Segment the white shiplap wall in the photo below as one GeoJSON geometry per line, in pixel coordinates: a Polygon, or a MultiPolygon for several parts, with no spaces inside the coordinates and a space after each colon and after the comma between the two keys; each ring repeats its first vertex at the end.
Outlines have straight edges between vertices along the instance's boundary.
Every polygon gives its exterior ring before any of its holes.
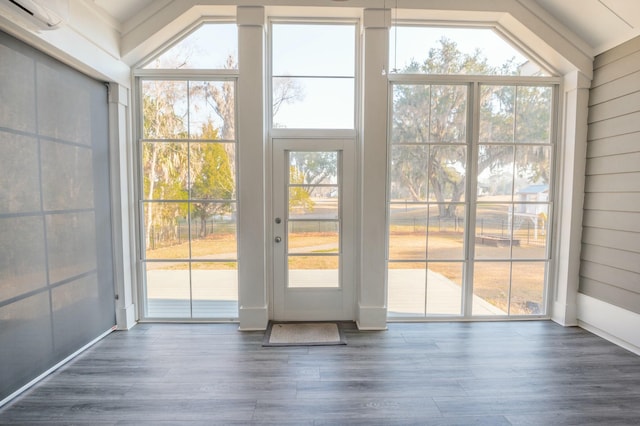
{"type": "Polygon", "coordinates": [[[580,292],[596,299],[636,313],[640,313],[640,36],[598,56],[594,63],[594,77],[590,94],[588,144],[580,280],[580,292]]]}

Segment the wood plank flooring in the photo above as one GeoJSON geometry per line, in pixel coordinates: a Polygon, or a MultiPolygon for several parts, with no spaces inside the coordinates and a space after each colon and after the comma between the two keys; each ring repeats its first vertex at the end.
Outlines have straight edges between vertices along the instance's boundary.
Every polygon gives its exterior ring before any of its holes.
{"type": "Polygon", "coordinates": [[[640,357],[579,328],[564,328],[548,321],[530,322],[456,323],[391,323],[385,332],[359,332],[352,326],[345,331],[348,346],[262,348],[263,332],[238,332],[236,324],[141,324],[127,332],[114,332],[48,378],[0,410],[0,424],[175,425],[341,425],[640,425],[640,357]]]}

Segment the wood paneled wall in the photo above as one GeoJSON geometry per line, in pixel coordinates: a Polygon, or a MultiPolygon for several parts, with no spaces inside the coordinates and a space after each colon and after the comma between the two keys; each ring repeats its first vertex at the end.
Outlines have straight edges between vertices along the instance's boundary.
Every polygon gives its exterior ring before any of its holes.
{"type": "Polygon", "coordinates": [[[594,77],[590,92],[587,161],[580,280],[580,292],[603,301],[640,314],[640,36],[596,57],[594,64],[594,77]]]}

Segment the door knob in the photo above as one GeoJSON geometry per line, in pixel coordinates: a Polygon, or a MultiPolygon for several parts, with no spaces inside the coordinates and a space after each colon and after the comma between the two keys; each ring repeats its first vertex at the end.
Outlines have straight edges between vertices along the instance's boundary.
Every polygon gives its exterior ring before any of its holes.
{"type": "Polygon", "coordinates": [[[275,223],[278,224],[282,223],[281,222],[281,218],[280,217],[276,217],[275,219],[275,223]]]}
{"type": "Polygon", "coordinates": [[[282,240],[283,239],[279,236],[276,236],[274,240],[275,240],[276,243],[280,243],[282,240]]]}

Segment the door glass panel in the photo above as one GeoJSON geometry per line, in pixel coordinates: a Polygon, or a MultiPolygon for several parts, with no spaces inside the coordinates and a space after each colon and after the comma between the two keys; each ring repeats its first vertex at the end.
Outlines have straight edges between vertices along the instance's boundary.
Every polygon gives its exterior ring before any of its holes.
{"type": "Polygon", "coordinates": [[[288,245],[289,253],[339,253],[339,226],[338,222],[320,221],[289,221],[288,226],[288,245]]]}
{"type": "Polygon", "coordinates": [[[318,256],[298,256],[292,255],[288,257],[288,287],[293,288],[316,288],[320,287],[327,288],[336,288],[340,287],[339,271],[340,263],[338,255],[318,256]]]}
{"type": "Polygon", "coordinates": [[[339,191],[340,185],[338,171],[339,157],[337,151],[319,151],[315,152],[289,151],[287,155],[287,163],[289,167],[287,195],[288,214],[287,223],[288,287],[339,287],[340,242],[341,238],[340,229],[340,202],[339,191]]]}
{"type": "Polygon", "coordinates": [[[294,185],[289,188],[289,219],[338,219],[339,215],[338,203],[339,195],[339,190],[338,186],[326,185],[321,187],[317,187],[294,185]]]}

